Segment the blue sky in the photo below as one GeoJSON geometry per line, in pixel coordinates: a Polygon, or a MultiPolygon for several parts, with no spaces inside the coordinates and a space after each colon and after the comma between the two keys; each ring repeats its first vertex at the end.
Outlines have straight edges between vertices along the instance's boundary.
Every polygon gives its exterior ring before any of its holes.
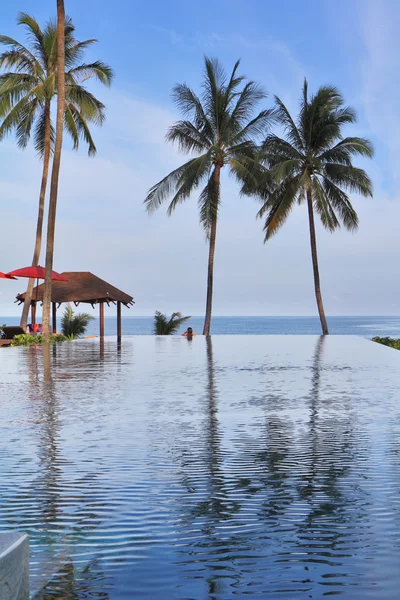
{"type": "MultiPolygon", "coordinates": [[[[273,94],[278,94],[295,113],[304,75],[313,89],[324,83],[337,85],[360,118],[350,133],[370,137],[377,151],[374,161],[364,164],[374,181],[374,199],[353,198],[360,217],[360,230],[354,235],[341,230],[333,235],[317,228],[323,296],[328,314],[400,314],[398,264],[400,127],[398,104],[399,51],[396,27],[400,12],[395,0],[360,0],[328,2],[287,0],[277,3],[255,0],[250,3],[234,0],[203,1],[200,5],[182,0],[139,2],[124,0],[66,0],[66,12],[74,20],[78,39],[96,37],[100,42],[87,54],[87,60],[100,58],[113,66],[117,77],[110,91],[89,83],[90,87],[107,106],[107,120],[102,129],[93,131],[99,154],[88,159],[83,148],[73,153],[66,139],[61,174],[55,261],[56,270],[89,270],[135,296],[137,303],[133,314],[146,315],[158,310],[200,314],[204,313],[207,248],[197,217],[196,197],[168,219],[164,210],[149,218],[141,205],[148,189],[184,159],[163,140],[167,127],[179,116],[171,100],[172,85],[185,81],[197,90],[201,81],[203,54],[218,57],[228,70],[239,57],[243,74],[262,83],[269,95],[266,104],[271,105],[273,94]]],[[[239,197],[234,181],[224,176],[216,256],[214,314],[316,315],[305,206],[299,207],[290,216],[286,226],[264,247],[261,222],[256,221],[257,201],[239,197]]],[[[0,200],[3,225],[0,240],[1,271],[31,263],[41,169],[32,147],[20,152],[11,136],[0,145],[0,200]]],[[[55,1],[20,1],[1,6],[1,32],[24,41],[24,30],[15,23],[18,9],[33,14],[42,25],[54,13],[55,1]]],[[[22,290],[25,282],[0,282],[0,315],[16,314],[15,293],[22,290]]]]}

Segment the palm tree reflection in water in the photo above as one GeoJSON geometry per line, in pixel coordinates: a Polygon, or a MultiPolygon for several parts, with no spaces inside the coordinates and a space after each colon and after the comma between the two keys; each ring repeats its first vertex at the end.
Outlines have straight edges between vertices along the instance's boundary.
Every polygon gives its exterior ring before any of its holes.
{"type": "Polygon", "coordinates": [[[185,564],[192,569],[195,562],[202,565],[201,570],[207,585],[208,597],[212,600],[231,596],[234,590],[251,584],[254,593],[306,592],[318,584],[335,593],[341,590],[350,575],[343,576],[345,560],[343,548],[355,553],[357,545],[352,532],[360,515],[352,513],[352,500],[357,491],[348,486],[348,477],[352,464],[357,461],[352,407],[347,401],[345,393],[337,397],[331,393],[330,381],[340,367],[323,360],[325,336],[317,339],[311,366],[311,386],[308,394],[292,398],[269,390],[283,384],[275,366],[265,368],[267,392],[256,397],[259,406],[263,406],[266,414],[265,427],[261,426],[256,413],[243,414],[243,419],[250,418],[248,431],[260,432],[254,435],[235,434],[234,440],[226,439],[224,448],[219,415],[219,377],[213,354],[212,338],[206,340],[207,367],[206,420],[200,438],[205,443],[197,452],[193,446],[185,465],[194,493],[185,503],[188,509],[183,525],[197,536],[186,553],[185,564]]]}
{"type": "MultiPolygon", "coordinates": [[[[35,508],[36,516],[35,521],[41,524],[31,532],[34,553],[35,546],[40,546],[40,576],[37,572],[32,579],[32,591],[36,593],[35,600],[49,600],[53,598],[77,600],[93,593],[97,597],[107,599],[109,595],[102,590],[105,575],[100,568],[99,560],[93,559],[85,565],[80,564],[78,570],[73,559],[73,551],[100,522],[97,516],[83,496],[69,497],[68,488],[70,472],[68,468],[70,462],[65,458],[61,445],[61,425],[60,418],[61,408],[57,393],[57,383],[52,373],[62,366],[62,362],[58,365],[57,360],[60,349],[56,344],[45,344],[39,349],[30,347],[27,352],[28,371],[33,391],[31,396],[38,433],[37,453],[39,461],[38,474],[27,490],[25,500],[30,505],[33,497],[37,504],[35,508]]],[[[93,485],[94,472],[85,476],[93,485]]],[[[65,382],[61,379],[61,385],[65,382]]]]}

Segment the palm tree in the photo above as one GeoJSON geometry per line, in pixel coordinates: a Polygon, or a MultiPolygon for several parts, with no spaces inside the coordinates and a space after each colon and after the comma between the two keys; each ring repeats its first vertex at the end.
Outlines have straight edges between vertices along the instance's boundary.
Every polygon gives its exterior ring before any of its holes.
{"type": "Polygon", "coordinates": [[[192,317],[189,316],[183,317],[180,312],[173,313],[170,319],[164,314],[156,310],[154,321],[154,335],[172,335],[176,334],[180,327],[182,323],[183,323],[192,317]]]}
{"type": "Polygon", "coordinates": [[[65,68],[66,64],[65,41],[65,9],[63,0],[57,0],[57,31],[56,42],[57,70],[57,103],[56,130],[51,180],[47,231],[45,273],[42,316],[43,332],[44,340],[49,343],[50,337],[50,315],[53,261],[56,218],[56,213],[58,194],[58,184],[61,159],[64,119],[66,104],[66,85],[65,68]]]}
{"type": "Polygon", "coordinates": [[[372,195],[372,183],[364,170],[354,167],[351,160],[354,155],[373,157],[373,149],[369,140],[356,137],[342,137],[343,125],[356,123],[356,114],[352,108],[344,105],[343,97],[335,87],[320,87],[317,93],[309,98],[307,81],[305,80],[299,114],[296,122],[280,99],[275,97],[276,108],[275,117],[284,130],[285,136],[268,135],[262,146],[262,155],[269,170],[264,173],[264,182],[259,191],[264,203],[258,214],[266,217],[264,229],[266,241],[282,226],[295,204],[307,201],[315,292],[323,335],[329,333],[321,294],[314,217],[315,212],[320,216],[323,226],[331,233],[343,224],[347,230],[355,230],[358,226],[358,216],[344,190],[359,193],[365,197],[372,195]]]}
{"type": "MultiPolygon", "coordinates": [[[[38,264],[41,249],[44,209],[49,167],[51,154],[54,150],[55,134],[51,119],[51,104],[57,93],[56,79],[57,67],[57,54],[56,49],[57,31],[55,22],[49,21],[43,31],[34,18],[25,13],[20,13],[16,22],[26,28],[30,45],[26,47],[8,36],[0,35],[0,43],[8,48],[0,55],[0,67],[8,70],[0,76],[0,139],[15,130],[18,145],[22,148],[26,147],[33,134],[35,148],[43,162],[35,243],[32,265],[38,264]]],[[[91,135],[89,124],[94,123],[100,126],[104,120],[104,105],[95,98],[82,84],[90,78],[95,78],[105,85],[110,86],[114,74],[110,67],[101,61],[97,61],[87,64],[81,62],[84,50],[97,41],[93,38],[82,42],[77,41],[74,36],[74,26],[68,17],[65,22],[65,58],[66,100],[64,118],[64,126],[72,138],[74,150],[78,148],[81,138],[88,146],[88,153],[93,156],[97,151],[91,135]]],[[[20,326],[26,327],[34,280],[30,279],[28,284],[20,326]]]]}
{"type": "Polygon", "coordinates": [[[220,185],[221,169],[226,166],[241,184],[251,182],[255,150],[255,140],[265,135],[271,116],[271,111],[265,109],[253,117],[256,104],[266,96],[259,85],[251,81],[244,83],[245,78],[236,74],[241,61],[237,61],[229,78],[218,61],[214,59],[205,58],[205,69],[203,81],[203,90],[200,98],[185,84],[177,84],[173,90],[173,99],[185,118],[171,126],[166,137],[167,141],[177,142],[180,150],[187,154],[192,153],[197,155],[173,171],[150,189],[145,201],[146,208],[150,212],[155,211],[168,197],[172,197],[168,209],[169,215],[201,185],[201,190],[198,202],[200,214],[200,221],[205,230],[209,245],[206,311],[203,334],[209,336],[212,309],[214,256],[215,250],[217,221],[220,204],[220,185]]]}
{"type": "Polygon", "coordinates": [[[91,320],[95,320],[93,316],[87,313],[80,313],[76,314],[69,303],[65,308],[61,323],[62,334],[66,336],[74,337],[78,337],[84,335],[91,320]]]}

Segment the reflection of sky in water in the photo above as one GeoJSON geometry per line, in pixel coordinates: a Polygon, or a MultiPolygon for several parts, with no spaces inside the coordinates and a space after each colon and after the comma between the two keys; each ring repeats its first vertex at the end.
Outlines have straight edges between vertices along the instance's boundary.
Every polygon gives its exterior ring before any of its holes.
{"type": "Polygon", "coordinates": [[[0,463],[0,529],[24,529],[32,538],[32,590],[38,591],[53,573],[59,573],[39,598],[165,598],[222,599],[247,595],[255,597],[322,598],[326,593],[354,599],[398,597],[400,549],[400,406],[398,402],[400,353],[354,337],[215,337],[208,341],[200,336],[191,342],[181,338],[142,337],[125,339],[119,349],[114,340],[77,342],[41,349],[2,349],[0,369],[0,463]]]}

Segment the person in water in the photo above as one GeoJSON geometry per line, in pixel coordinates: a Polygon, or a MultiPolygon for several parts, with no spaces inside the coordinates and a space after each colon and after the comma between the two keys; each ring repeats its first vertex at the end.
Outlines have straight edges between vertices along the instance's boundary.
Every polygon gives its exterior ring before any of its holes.
{"type": "Polygon", "coordinates": [[[183,334],[183,336],[187,337],[187,339],[192,339],[194,335],[195,337],[196,335],[195,331],[194,333],[192,327],[188,327],[186,331],[183,334]]]}

